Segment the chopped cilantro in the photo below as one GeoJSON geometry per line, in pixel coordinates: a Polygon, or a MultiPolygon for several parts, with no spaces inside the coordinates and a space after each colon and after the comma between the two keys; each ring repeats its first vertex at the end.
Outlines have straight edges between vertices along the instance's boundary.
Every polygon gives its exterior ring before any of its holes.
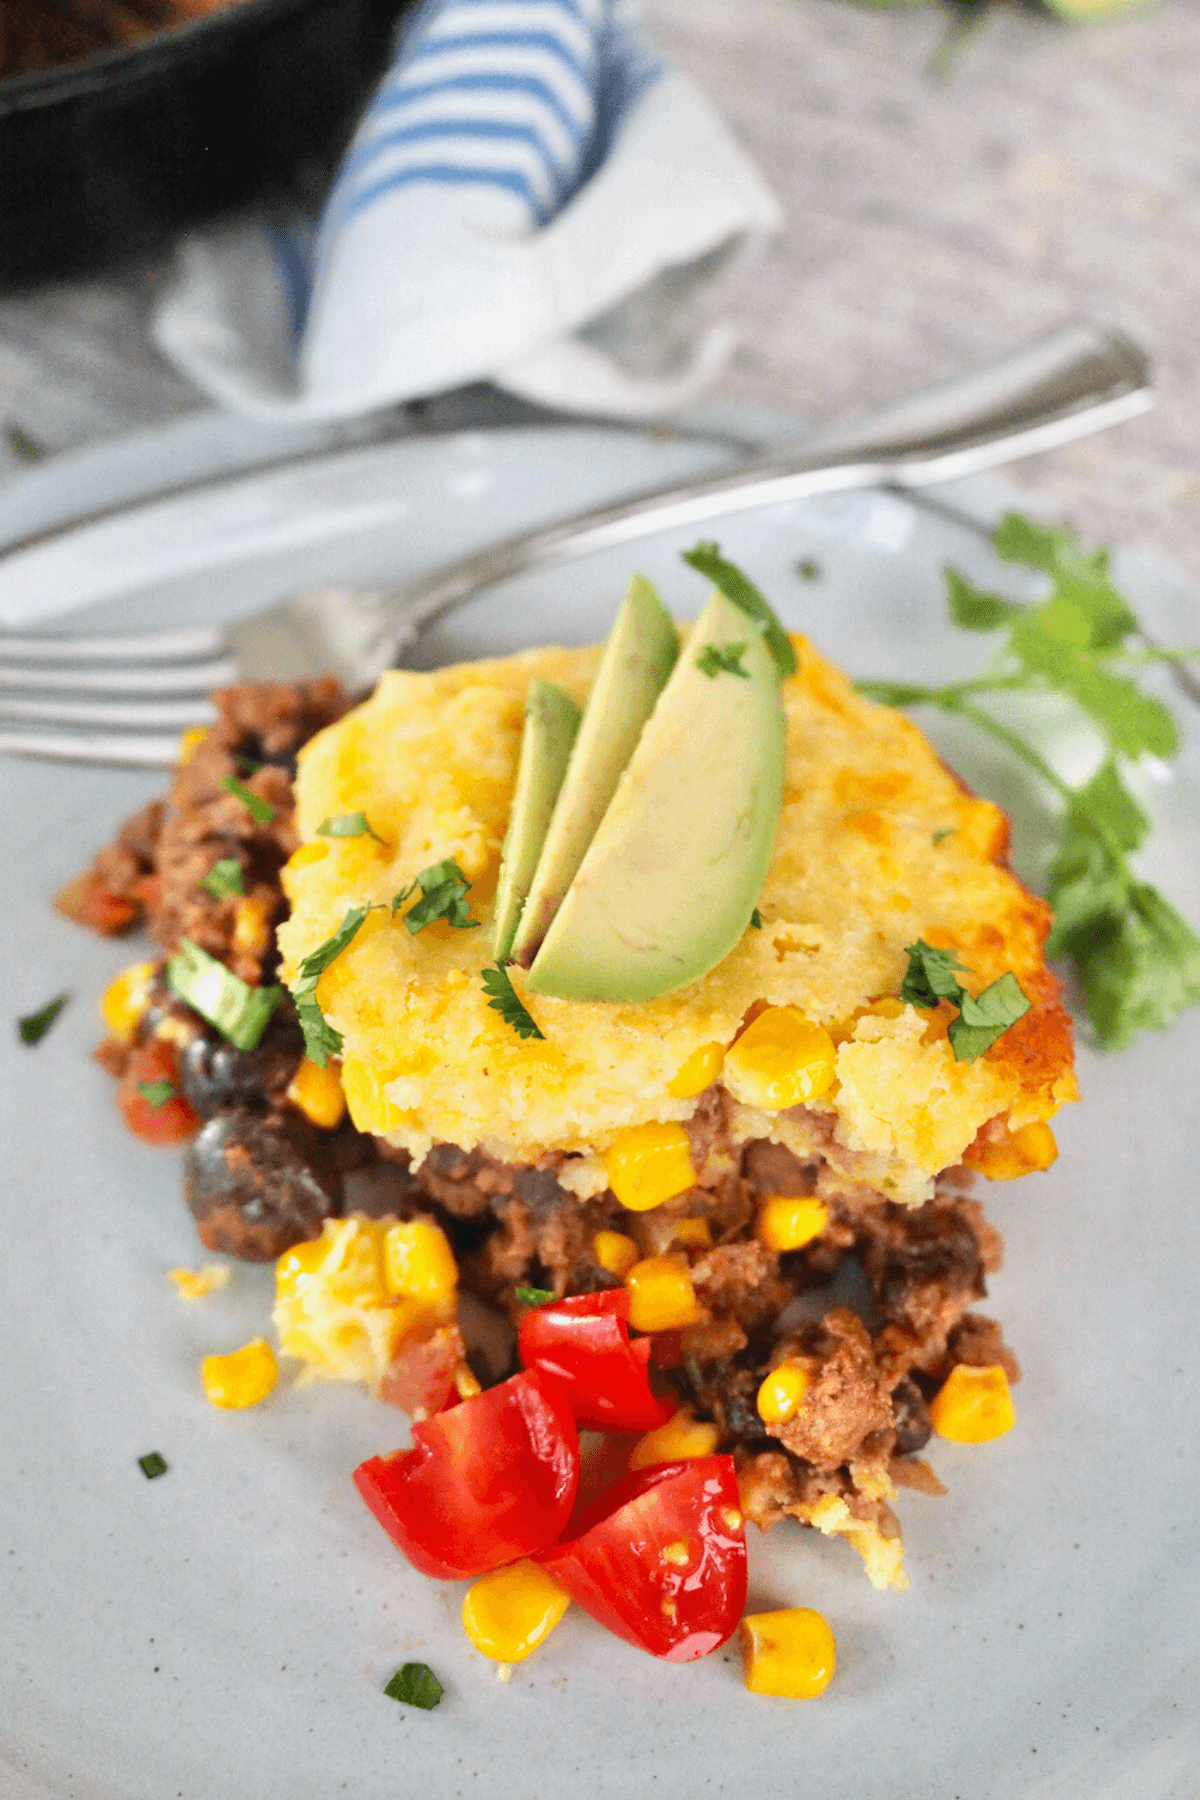
{"type": "Polygon", "coordinates": [[[731,602],[757,624],[782,677],[795,674],[798,664],[793,647],[779,619],[760,592],[735,565],[722,558],[715,542],[700,542],[691,551],[683,553],[683,560],[690,566],[709,578],[731,602]]]}
{"type": "Polygon", "coordinates": [[[488,1006],[500,1013],[505,1022],[523,1039],[534,1039],[545,1041],[543,1034],[532,1017],[516,995],[506,969],[501,965],[482,970],[482,984],[489,997],[488,1006]]]}
{"type": "Polygon", "coordinates": [[[352,941],[373,906],[364,904],[348,909],[337,931],[303,959],[291,991],[298,1019],[304,1035],[306,1055],[320,1067],[325,1068],[328,1058],[340,1056],[343,1048],[343,1036],[326,1021],[316,998],[316,989],[320,976],[352,941]]]}
{"type": "Polygon", "coordinates": [[[426,1710],[431,1710],[439,1704],[444,1691],[442,1685],[429,1667],[425,1663],[413,1662],[402,1665],[395,1673],[384,1689],[385,1695],[395,1700],[426,1710]]]}
{"type": "Polygon", "coordinates": [[[763,920],[759,909],[756,906],[752,911],[750,923],[754,929],[759,930],[763,929],[763,920]]]}
{"type": "Polygon", "coordinates": [[[4,437],[10,451],[22,461],[29,463],[39,462],[46,457],[47,452],[43,444],[16,421],[8,421],[4,428],[4,437]]]}
{"type": "Polygon", "coordinates": [[[517,1286],[514,1290],[515,1297],[520,1304],[533,1307],[541,1306],[558,1298],[553,1291],[535,1287],[517,1286]]]}
{"type": "Polygon", "coordinates": [[[150,1452],[138,1459],[138,1464],[147,1479],[154,1479],[167,1472],[169,1466],[159,1452],[150,1452]]]}
{"type": "Polygon", "coordinates": [[[188,938],[181,938],[177,952],[168,962],[166,976],[169,988],[211,1024],[239,1049],[250,1051],[256,1048],[271,1017],[284,995],[281,986],[251,987],[188,938]]]}
{"type": "Polygon", "coordinates": [[[222,900],[245,893],[243,871],[240,863],[235,857],[226,857],[218,860],[207,875],[198,883],[215,899],[222,900]]]}
{"type": "Polygon", "coordinates": [[[35,1046],[47,1035],[70,998],[69,993],[63,992],[51,1000],[37,1012],[20,1017],[17,1022],[20,1040],[26,1045],[35,1046]]]}
{"type": "Polygon", "coordinates": [[[150,1082],[138,1083],[138,1093],[153,1109],[159,1109],[170,1100],[176,1097],[178,1091],[174,1083],[165,1078],[150,1082]]]}
{"type": "MultiPolygon", "coordinates": [[[[1186,1007],[1200,1003],[1200,937],[1154,888],[1139,880],[1129,860],[1148,834],[1149,821],[1121,778],[1120,759],[1171,758],[1180,747],[1176,721],[1161,700],[1137,686],[1130,669],[1200,657],[1198,648],[1165,649],[1148,642],[1127,599],[1112,584],[1106,550],[1086,550],[1072,532],[1009,513],[993,532],[992,546],[1002,558],[1041,570],[1051,581],[1047,599],[1032,605],[980,590],[955,569],[946,570],[949,616],[965,630],[1005,633],[998,658],[988,675],[939,687],[860,681],[858,690],[895,706],[927,704],[969,721],[1018,756],[1063,803],[1060,845],[1048,871],[1047,895],[1056,917],[1047,952],[1071,957],[1089,1017],[1101,1047],[1122,1048],[1144,1030],[1167,1027],[1186,1007]],[[978,703],[988,695],[1021,690],[1064,697],[1080,710],[1105,743],[1106,755],[1097,773],[1077,788],[1065,781],[1030,741],[978,703]]],[[[952,1029],[967,1061],[978,1032],[993,1032],[995,1023],[979,1024],[964,1006],[952,1029]]],[[[993,996],[988,1005],[1001,1010],[1016,998],[1010,993],[993,996]]],[[[992,993],[990,989],[971,1004],[977,1010],[992,993]]]]}
{"type": "Polygon", "coordinates": [[[219,785],[242,803],[255,821],[260,824],[270,823],[275,818],[275,808],[257,795],[243,782],[233,775],[225,775],[219,785]]]}
{"type": "Polygon", "coordinates": [[[696,667],[710,679],[714,679],[721,673],[727,673],[749,680],[751,675],[742,665],[741,660],[748,646],[745,642],[730,643],[723,648],[710,643],[696,659],[696,667]]]}
{"type": "Polygon", "coordinates": [[[422,896],[403,917],[410,934],[416,935],[439,918],[444,918],[453,929],[475,929],[482,923],[472,916],[465,899],[470,885],[460,868],[453,860],[445,859],[421,872],[395,896],[391,904],[393,916],[419,886],[422,896]]]}
{"type": "Polygon", "coordinates": [[[934,1008],[942,998],[958,1007],[960,1015],[949,1024],[948,1035],[955,1060],[972,1064],[1029,1010],[1031,1003],[1010,971],[973,997],[958,981],[956,972],[968,972],[965,965],[949,950],[933,947],[920,940],[906,949],[909,962],[898,996],[906,1003],[920,1008],[934,1008]]]}
{"type": "Polygon", "coordinates": [[[325,819],[317,828],[317,834],[334,838],[354,838],[366,835],[380,843],[384,841],[371,827],[364,812],[360,811],[338,815],[325,819]]]}
{"type": "Polygon", "coordinates": [[[243,754],[235,754],[233,759],[241,772],[245,774],[252,774],[269,765],[263,761],[243,754]]]}
{"type": "Polygon", "coordinates": [[[937,831],[933,834],[932,842],[935,847],[947,838],[955,834],[955,828],[944,828],[937,831]]]}

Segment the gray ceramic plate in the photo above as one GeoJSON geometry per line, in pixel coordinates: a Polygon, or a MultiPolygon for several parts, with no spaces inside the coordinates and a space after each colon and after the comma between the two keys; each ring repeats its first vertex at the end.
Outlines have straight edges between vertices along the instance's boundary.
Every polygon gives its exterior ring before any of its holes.
{"type": "MultiPolygon", "coordinates": [[[[1060,1120],[1061,1158],[1051,1174],[991,1192],[1009,1256],[990,1298],[1024,1364],[1017,1429],[987,1447],[934,1446],[947,1498],[901,1498],[913,1586],[903,1596],[871,1590],[852,1551],[796,1529],[751,1544],[752,1603],[816,1605],[838,1634],[839,1674],[819,1703],[749,1697],[732,1651],[684,1669],[657,1664],[609,1637],[576,1611],[506,1686],[460,1633],[460,1589],[428,1583],[404,1565],[359,1502],[347,1477],[358,1459],[402,1442],[403,1416],[347,1388],[284,1385],[257,1411],[218,1414],[200,1394],[197,1359],[261,1332],[270,1306],[270,1271],[237,1266],[225,1291],[187,1308],[165,1277],[169,1266],[202,1260],[179,1195],[178,1159],[129,1138],[89,1051],[98,1034],[94,997],[138,948],[91,939],[50,912],[51,895],[156,784],[142,777],[13,764],[3,768],[2,941],[10,1018],[68,988],[75,997],[51,1036],[32,1051],[3,1031],[4,1168],[0,1246],[0,1790],[6,1799],[367,1800],[484,1795],[500,1800],[812,1793],[824,1800],[1157,1800],[1194,1795],[1200,1755],[1200,1568],[1195,1551],[1200,1480],[1198,1015],[1116,1059],[1080,1052],[1084,1102],[1060,1120]],[[428,1715],[386,1700],[382,1686],[404,1659],[427,1660],[446,1684],[443,1705],[428,1715]],[[171,1468],[151,1483],[136,1458],[155,1449],[171,1468]]],[[[404,573],[566,507],[713,463],[721,452],[610,431],[551,429],[385,446],[239,481],[141,511],[25,556],[6,576],[9,620],[97,598],[110,621],[211,617],[251,608],[297,584],[404,573]]],[[[945,628],[939,569],[950,558],[992,583],[1004,578],[976,532],[907,502],[871,495],[747,515],[716,533],[794,622],[855,673],[921,677],[975,667],[981,645],[945,628]]],[[[436,660],[550,638],[583,641],[603,634],[629,566],[625,558],[596,561],[498,593],[446,624],[422,655],[436,660]]],[[[1150,874],[1194,914],[1200,887],[1200,757],[1194,720],[1174,775],[1144,782],[1159,824],[1150,874]]],[[[1036,795],[971,741],[937,739],[968,778],[1015,810],[1022,865],[1036,877],[1045,848],[1036,795]]],[[[1200,608],[1182,584],[1145,559],[1123,573],[1163,638],[1195,637],[1200,608]]],[[[665,538],[636,558],[682,614],[698,605],[698,586],[665,538]]],[[[1078,770],[1090,749],[1048,718],[1056,754],[1078,770]]],[[[983,515],[1002,504],[996,483],[949,496],[983,515]]]]}

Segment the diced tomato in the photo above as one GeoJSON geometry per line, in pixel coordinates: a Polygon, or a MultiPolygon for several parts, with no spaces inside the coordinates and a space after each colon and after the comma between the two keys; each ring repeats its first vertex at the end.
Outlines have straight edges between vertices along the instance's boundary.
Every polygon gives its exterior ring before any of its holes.
{"type": "Polygon", "coordinates": [[[143,907],[137,895],[113,892],[86,873],[72,879],[55,897],[54,907],[65,916],[104,936],[119,936],[129,930],[141,918],[143,907]]]}
{"type": "Polygon", "coordinates": [[[550,1375],[531,1369],[412,1427],[413,1448],[363,1462],[353,1474],[361,1495],[384,1528],[419,1571],[442,1580],[477,1575],[544,1550],[556,1542],[571,1514],[579,1478],[579,1438],[567,1395],[550,1375]]]}
{"type": "Polygon", "coordinates": [[[747,1582],[745,1535],[732,1456],[718,1455],[638,1470],[577,1516],[563,1542],[536,1559],[588,1613],[621,1638],[667,1661],[688,1662],[711,1652],[731,1636],[744,1610],[747,1582]]]}
{"type": "Polygon", "coordinates": [[[380,1383],[380,1398],[400,1407],[411,1415],[427,1416],[439,1412],[456,1395],[455,1371],[466,1356],[465,1345],[456,1326],[448,1326],[435,1331],[427,1338],[405,1340],[392,1357],[380,1383]]]}
{"type": "Polygon", "coordinates": [[[177,1057],[173,1046],[159,1039],[152,1039],[132,1052],[118,1091],[118,1103],[129,1129],[145,1141],[157,1145],[177,1144],[192,1137],[200,1128],[201,1120],[181,1091],[177,1057]],[[155,1090],[164,1091],[163,1084],[174,1091],[162,1099],[155,1090]]]}
{"type": "Polygon", "coordinates": [[[647,1336],[631,1342],[628,1329],[629,1297],[624,1288],[556,1300],[527,1310],[521,1321],[518,1339],[519,1353],[525,1368],[540,1367],[557,1377],[566,1388],[579,1424],[589,1428],[645,1432],[665,1422],[677,1410],[678,1401],[662,1401],[652,1392],[647,1374],[652,1340],[647,1336]]]}

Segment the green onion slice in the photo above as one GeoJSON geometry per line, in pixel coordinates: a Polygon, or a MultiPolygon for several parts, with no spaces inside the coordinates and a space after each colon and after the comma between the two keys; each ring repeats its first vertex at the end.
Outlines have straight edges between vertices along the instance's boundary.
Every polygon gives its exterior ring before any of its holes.
{"type": "Polygon", "coordinates": [[[182,938],[176,953],[167,964],[167,980],[169,988],[240,1049],[250,1051],[256,1048],[273,1013],[283,997],[282,987],[252,988],[188,938],[182,938]]]}

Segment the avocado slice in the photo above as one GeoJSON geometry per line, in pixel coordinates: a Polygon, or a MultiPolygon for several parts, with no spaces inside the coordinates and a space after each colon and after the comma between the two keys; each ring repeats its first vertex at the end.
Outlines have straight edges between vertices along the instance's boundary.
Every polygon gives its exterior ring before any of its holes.
{"type": "Polygon", "coordinates": [[[769,645],[742,609],[718,592],[693,630],[529,972],[528,991],[584,1001],[643,1001],[677,990],[703,975],[729,953],[748,927],[770,863],[784,787],[785,721],[778,670],[769,645]]]}
{"type": "Polygon", "coordinates": [[[503,846],[492,931],[493,952],[498,964],[507,960],[525,899],[531,885],[580,722],[581,710],[568,694],[554,684],[534,678],[526,695],[525,720],[511,814],[503,846]]]}
{"type": "Polygon", "coordinates": [[[511,948],[512,960],[529,968],[589,846],[679,653],[676,627],[649,579],[634,575],[602,655],[511,948]]]}

